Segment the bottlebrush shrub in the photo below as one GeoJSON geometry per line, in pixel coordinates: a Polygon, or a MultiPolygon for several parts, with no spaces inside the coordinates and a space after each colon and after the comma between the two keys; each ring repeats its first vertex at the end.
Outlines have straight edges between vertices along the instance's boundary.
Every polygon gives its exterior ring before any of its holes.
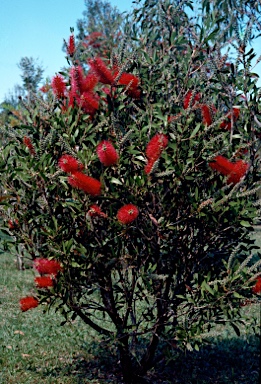
{"type": "Polygon", "coordinates": [[[75,69],[75,62],[63,76],[67,85],[65,98],[59,99],[55,90],[53,100],[47,109],[47,101],[39,98],[35,107],[29,104],[20,126],[1,128],[5,138],[1,161],[2,187],[8,197],[1,201],[1,213],[7,224],[2,233],[15,236],[18,253],[21,246],[35,260],[35,269],[44,276],[52,273],[44,264],[55,260],[58,269],[53,286],[35,293],[40,302],[59,307],[66,319],[77,316],[117,347],[125,382],[136,382],[153,366],[158,344],[171,356],[172,345],[182,348],[197,349],[207,331],[217,322],[229,322],[238,333],[237,322],[243,322],[241,302],[261,300],[254,285],[259,281],[261,260],[251,236],[253,225],[260,212],[260,202],[255,196],[261,186],[258,168],[258,141],[254,134],[260,128],[253,117],[257,112],[258,88],[249,71],[251,66],[246,56],[244,71],[231,75],[226,66],[220,63],[221,51],[207,40],[203,43],[196,26],[186,24],[192,19],[179,12],[180,30],[172,26],[174,8],[161,9],[158,23],[157,9],[144,6],[137,14],[144,38],[134,40],[140,44],[121,50],[110,59],[120,73],[129,73],[138,78],[139,99],[126,92],[127,86],[112,79],[113,65],[104,59],[93,61],[89,70],[75,69]],[[240,114],[229,131],[219,126],[234,105],[240,106],[240,114]],[[79,101],[83,92],[88,92],[98,103],[91,113],[79,101]],[[216,110],[209,121],[204,121],[201,111],[202,104],[216,110]],[[25,136],[30,138],[36,155],[31,155],[22,141],[25,136]],[[240,91],[249,88],[248,103],[241,102],[240,91]],[[192,89],[194,93],[194,104],[187,108],[187,99],[192,89]],[[7,226],[10,219],[20,222],[15,230],[7,226]],[[87,91],[84,83],[94,75],[95,80],[87,91]],[[246,146],[250,151],[235,157],[246,146]],[[152,24],[146,22],[146,16],[151,17],[152,24]],[[233,182],[227,183],[228,179],[233,173],[233,182]],[[104,93],[104,81],[108,87],[104,93]]]}

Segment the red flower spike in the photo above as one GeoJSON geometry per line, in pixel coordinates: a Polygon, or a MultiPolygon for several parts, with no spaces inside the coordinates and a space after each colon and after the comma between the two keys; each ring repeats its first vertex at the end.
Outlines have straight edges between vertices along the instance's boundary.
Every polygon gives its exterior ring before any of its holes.
{"type": "Polygon", "coordinates": [[[83,68],[79,65],[75,65],[75,66],[71,68],[70,73],[71,86],[71,90],[74,94],[75,95],[80,94],[83,92],[84,84],[84,73],[83,68]]]}
{"type": "Polygon", "coordinates": [[[36,277],[34,280],[37,288],[48,288],[53,286],[54,284],[54,283],[53,279],[49,276],[43,276],[39,277],[36,277]]]}
{"type": "Polygon", "coordinates": [[[23,141],[23,142],[27,148],[28,148],[31,155],[35,156],[36,153],[33,145],[30,138],[26,136],[24,136],[23,141]]]}
{"type": "Polygon", "coordinates": [[[69,40],[67,46],[67,52],[69,56],[73,56],[75,52],[75,42],[74,35],[70,35],[69,40]]]}
{"type": "Polygon", "coordinates": [[[102,212],[101,208],[97,205],[91,205],[89,210],[88,212],[89,216],[93,217],[97,217],[97,216],[106,218],[108,216],[103,212],[102,212]]]}
{"type": "MultiPolygon", "coordinates": [[[[127,89],[126,93],[130,96],[134,98],[140,98],[140,94],[141,94],[140,90],[138,88],[140,81],[140,79],[134,75],[132,74],[126,73],[122,73],[122,74],[119,79],[118,82],[119,85],[125,85],[127,89]]],[[[116,71],[114,75],[115,80],[116,79],[118,75],[117,68],[116,71]]]]}
{"type": "Polygon", "coordinates": [[[201,111],[203,124],[207,125],[208,126],[212,124],[212,116],[210,108],[208,105],[203,104],[201,107],[201,111]]]}
{"type": "Polygon", "coordinates": [[[80,172],[75,172],[69,177],[68,178],[68,182],[72,187],[80,189],[89,194],[93,196],[96,196],[101,194],[101,183],[97,180],[80,172]]]}
{"type": "Polygon", "coordinates": [[[71,173],[78,171],[80,171],[84,169],[84,166],[80,162],[70,155],[62,155],[58,161],[58,165],[64,172],[71,173]]]}
{"type": "Polygon", "coordinates": [[[232,163],[227,159],[224,157],[220,155],[218,156],[216,156],[213,160],[213,162],[210,162],[209,165],[213,170],[217,170],[220,173],[226,176],[230,174],[233,170],[233,163],[232,163]]]}
{"type": "Polygon", "coordinates": [[[44,85],[40,88],[38,89],[43,93],[48,93],[48,92],[51,88],[50,84],[46,84],[44,85]]]}
{"type": "Polygon", "coordinates": [[[209,165],[213,170],[217,170],[220,173],[225,176],[229,176],[226,183],[231,184],[229,183],[237,184],[246,173],[250,165],[242,160],[238,160],[237,162],[233,163],[224,157],[219,155],[214,158],[214,161],[209,163],[209,165]]]}
{"type": "Polygon", "coordinates": [[[168,138],[165,134],[161,133],[156,133],[158,134],[154,135],[147,145],[146,150],[145,152],[148,159],[154,159],[154,161],[159,157],[168,144],[168,138]]]}
{"type": "Polygon", "coordinates": [[[62,270],[61,264],[57,261],[55,260],[51,260],[43,258],[36,258],[33,263],[35,269],[42,275],[48,274],[46,275],[52,275],[56,276],[58,272],[62,270]]]}
{"type": "Polygon", "coordinates": [[[155,162],[157,159],[156,160],[152,158],[153,159],[149,159],[144,169],[144,170],[146,174],[150,174],[155,163],[155,162]]]}
{"type": "Polygon", "coordinates": [[[229,184],[231,183],[236,184],[244,177],[249,168],[249,164],[245,162],[242,160],[238,160],[232,165],[234,166],[232,171],[229,176],[227,182],[229,184]]]}
{"type": "MultiPolygon", "coordinates": [[[[222,123],[221,121],[220,128],[222,129],[231,130],[232,123],[231,122],[231,112],[227,114],[224,121],[222,123]]],[[[235,122],[238,118],[240,114],[240,108],[236,107],[233,107],[233,113],[232,111],[233,117],[233,121],[235,122]]]]}
{"type": "Polygon", "coordinates": [[[253,293],[257,294],[260,293],[261,293],[261,276],[257,276],[259,277],[257,278],[255,286],[252,288],[253,293]]]}
{"type": "Polygon", "coordinates": [[[99,159],[104,166],[109,166],[113,165],[117,163],[119,157],[114,147],[109,141],[103,140],[103,141],[99,143],[96,149],[97,154],[99,158],[99,159]]]}
{"type": "Polygon", "coordinates": [[[89,92],[93,91],[94,87],[96,86],[98,82],[98,78],[96,74],[94,73],[89,73],[83,80],[83,82],[82,87],[84,92],[89,92]]]}
{"type": "Polygon", "coordinates": [[[65,97],[66,85],[63,77],[59,74],[57,75],[55,75],[52,80],[51,85],[53,92],[58,99],[63,98],[65,97]]]}
{"type": "Polygon", "coordinates": [[[192,106],[190,107],[194,106],[195,103],[200,100],[201,96],[201,94],[199,93],[195,94],[193,99],[191,102],[192,94],[193,94],[192,90],[189,90],[185,96],[184,99],[183,105],[184,109],[186,109],[190,106],[188,105],[192,106]]]}
{"type": "Polygon", "coordinates": [[[92,70],[98,77],[100,82],[104,84],[113,84],[114,80],[114,78],[113,74],[107,67],[101,58],[97,57],[96,58],[89,60],[88,64],[89,64],[92,69],[92,70]]]}
{"type": "Polygon", "coordinates": [[[135,205],[131,204],[126,204],[128,205],[125,205],[118,210],[117,217],[118,221],[122,224],[128,224],[132,222],[137,218],[139,214],[139,210],[138,209],[135,205]]]}
{"type": "Polygon", "coordinates": [[[92,46],[94,48],[99,48],[101,44],[100,45],[98,37],[103,37],[104,35],[100,32],[92,32],[91,34],[85,37],[85,38],[87,41],[87,43],[83,43],[83,44],[85,47],[92,46]],[[97,41],[98,38],[98,43],[97,41]]]}
{"type": "Polygon", "coordinates": [[[79,105],[83,110],[86,113],[91,115],[92,116],[94,115],[99,107],[99,97],[96,95],[90,92],[85,92],[83,93],[82,93],[81,97],[77,98],[77,101],[79,105]]]}
{"type": "Polygon", "coordinates": [[[25,312],[26,311],[33,308],[37,307],[39,304],[38,300],[33,297],[29,296],[21,299],[20,300],[20,305],[21,311],[25,312]]]}

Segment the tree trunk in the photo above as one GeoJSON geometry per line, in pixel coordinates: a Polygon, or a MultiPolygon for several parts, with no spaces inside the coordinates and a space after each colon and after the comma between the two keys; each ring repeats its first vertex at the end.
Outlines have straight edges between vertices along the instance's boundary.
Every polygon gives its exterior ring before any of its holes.
{"type": "Polygon", "coordinates": [[[120,355],[120,360],[123,377],[124,382],[127,384],[146,384],[147,380],[143,377],[145,375],[139,375],[140,372],[137,366],[133,360],[129,350],[129,346],[128,342],[130,336],[126,335],[124,336],[119,338],[118,350],[120,355]]]}

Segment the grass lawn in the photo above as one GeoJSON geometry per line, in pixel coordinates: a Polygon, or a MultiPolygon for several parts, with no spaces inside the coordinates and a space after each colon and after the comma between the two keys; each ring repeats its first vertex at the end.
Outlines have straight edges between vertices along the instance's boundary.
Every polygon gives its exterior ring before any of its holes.
{"type": "MultiPolygon", "coordinates": [[[[94,331],[86,327],[82,321],[76,319],[72,324],[60,325],[63,319],[59,314],[54,312],[43,314],[43,308],[39,307],[23,313],[19,309],[19,298],[28,295],[33,288],[33,272],[30,268],[22,272],[16,269],[14,255],[0,255],[0,268],[1,272],[0,287],[0,339],[1,343],[0,366],[0,384],[47,384],[121,383],[119,367],[116,358],[112,359],[107,349],[103,347],[102,342],[94,331]]],[[[259,384],[260,354],[260,338],[250,332],[237,337],[231,329],[217,328],[209,337],[210,344],[197,352],[190,352],[185,355],[177,352],[173,361],[168,364],[165,359],[159,362],[156,370],[148,373],[148,382],[152,384],[162,383],[211,384],[233,383],[238,384],[259,384]]],[[[251,316],[259,317],[261,309],[257,306],[248,307],[244,310],[250,311],[251,316]]]]}

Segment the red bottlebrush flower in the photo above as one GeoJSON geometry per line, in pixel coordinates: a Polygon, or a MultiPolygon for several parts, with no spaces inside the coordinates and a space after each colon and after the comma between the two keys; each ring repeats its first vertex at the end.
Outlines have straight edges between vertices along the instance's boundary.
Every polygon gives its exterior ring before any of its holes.
{"type": "Polygon", "coordinates": [[[192,106],[190,107],[194,106],[195,103],[200,100],[201,96],[201,94],[199,93],[195,94],[193,98],[193,100],[191,100],[193,92],[192,90],[189,90],[185,96],[184,98],[183,105],[184,109],[186,109],[190,106],[188,105],[192,106]]]}
{"type": "Polygon", "coordinates": [[[222,156],[215,156],[214,161],[209,163],[209,165],[212,169],[216,170],[225,176],[229,176],[227,180],[228,185],[229,184],[231,183],[235,184],[239,182],[241,178],[245,175],[249,167],[249,164],[241,160],[236,161],[238,162],[233,163],[229,161],[229,160],[222,156]]]}
{"type": "Polygon", "coordinates": [[[233,170],[233,163],[232,163],[227,159],[224,157],[220,155],[218,156],[216,156],[213,160],[215,161],[210,162],[209,165],[213,170],[217,170],[217,171],[226,176],[230,174],[233,170]]]}
{"type": "Polygon", "coordinates": [[[257,276],[259,277],[257,278],[255,286],[252,288],[253,293],[257,294],[260,293],[261,293],[261,276],[257,276]]]}
{"type": "Polygon", "coordinates": [[[85,92],[79,97],[81,98],[77,98],[78,103],[85,113],[89,114],[92,116],[94,115],[99,107],[99,98],[96,94],[89,92],[85,92]]]}
{"type": "Polygon", "coordinates": [[[103,141],[99,143],[96,149],[97,154],[99,158],[99,159],[104,166],[109,166],[113,165],[117,163],[119,157],[114,147],[109,141],[103,140],[103,141]]]}
{"type": "Polygon", "coordinates": [[[224,121],[222,123],[221,121],[220,128],[222,129],[231,130],[231,124],[232,126],[231,119],[231,115],[233,116],[233,121],[235,122],[238,118],[240,114],[240,108],[238,107],[233,107],[233,108],[232,115],[231,113],[231,112],[227,114],[224,121]]]}
{"type": "Polygon", "coordinates": [[[210,108],[208,105],[203,104],[201,107],[201,111],[203,124],[207,125],[208,126],[212,124],[212,116],[210,108]]]}
{"type": "Polygon", "coordinates": [[[53,286],[54,284],[54,282],[51,276],[42,276],[40,277],[36,277],[34,280],[37,288],[48,288],[53,286]]]}
{"type": "Polygon", "coordinates": [[[123,72],[118,81],[119,84],[121,85],[130,86],[130,88],[137,88],[139,84],[140,80],[135,75],[123,72]]]}
{"type": "Polygon", "coordinates": [[[150,174],[152,170],[156,160],[152,158],[150,159],[148,159],[148,161],[144,169],[144,170],[146,174],[150,174]]]}
{"type": "Polygon", "coordinates": [[[239,160],[234,163],[233,164],[233,169],[231,173],[229,175],[227,182],[229,184],[231,183],[236,184],[244,177],[246,173],[249,168],[249,164],[243,161],[244,160],[239,160]]]}
{"type": "Polygon", "coordinates": [[[33,145],[30,138],[26,136],[25,137],[24,135],[23,142],[25,145],[29,150],[30,154],[34,156],[36,153],[33,145]]]}
{"type": "Polygon", "coordinates": [[[161,133],[156,133],[158,134],[154,135],[147,145],[146,150],[145,152],[148,159],[154,159],[154,161],[159,157],[168,144],[168,138],[165,134],[161,133]]]}
{"type": "Polygon", "coordinates": [[[39,304],[38,300],[31,296],[30,296],[20,299],[20,307],[23,312],[24,312],[30,309],[37,307],[39,304]]]}
{"type": "Polygon", "coordinates": [[[94,87],[96,86],[98,82],[98,78],[96,74],[94,73],[89,73],[83,80],[83,82],[82,87],[84,92],[89,92],[93,91],[94,87]]]}
{"type": "Polygon", "coordinates": [[[47,93],[51,88],[50,84],[46,84],[44,85],[40,88],[38,89],[43,93],[47,93]]]}
{"type": "Polygon", "coordinates": [[[84,192],[89,194],[93,196],[96,196],[101,194],[101,183],[97,180],[80,172],[74,172],[68,179],[69,184],[73,187],[76,188],[83,190],[84,192]]]}
{"type": "Polygon", "coordinates": [[[45,274],[49,275],[53,275],[56,276],[58,272],[62,270],[61,264],[57,261],[55,260],[51,260],[43,258],[36,258],[33,263],[34,267],[41,275],[45,275],[45,274]]]}
{"type": "Polygon", "coordinates": [[[106,218],[108,216],[103,212],[102,212],[101,208],[97,205],[91,205],[89,210],[88,212],[89,216],[93,217],[97,217],[97,216],[106,218]]]}
{"type": "Polygon", "coordinates": [[[80,171],[84,169],[84,166],[80,162],[70,155],[62,155],[58,161],[58,165],[64,172],[71,173],[78,171],[80,171]]]}
{"type": "Polygon", "coordinates": [[[71,88],[71,92],[73,92],[74,96],[75,96],[82,93],[84,89],[84,73],[83,69],[80,65],[76,65],[70,69],[70,74],[71,88]]]}
{"type": "Polygon", "coordinates": [[[98,38],[105,36],[100,32],[92,32],[91,34],[85,37],[85,38],[87,41],[87,43],[83,43],[83,44],[85,47],[92,46],[94,48],[99,48],[101,44],[99,43],[100,39],[98,38]]]}
{"type": "Polygon", "coordinates": [[[55,75],[52,80],[51,85],[53,92],[57,98],[64,98],[65,96],[66,88],[66,84],[64,78],[59,74],[57,75],[55,75]]]}
{"type": "Polygon", "coordinates": [[[117,217],[118,221],[122,224],[128,224],[134,221],[137,217],[139,213],[139,212],[138,208],[134,205],[132,204],[129,204],[125,205],[118,210],[117,217]]]}
{"type": "MultiPolygon", "coordinates": [[[[71,107],[73,108],[75,105],[75,100],[77,96],[77,95],[74,89],[71,89],[68,93],[68,108],[71,107]]],[[[65,110],[67,110],[67,106],[64,106],[65,110]]]]}
{"type": "Polygon", "coordinates": [[[69,56],[73,56],[75,52],[75,42],[74,35],[70,35],[69,40],[67,46],[67,52],[69,56]]]}
{"type": "Polygon", "coordinates": [[[97,57],[96,58],[89,60],[88,63],[92,69],[92,70],[98,77],[100,82],[104,84],[113,84],[114,80],[114,78],[113,74],[107,67],[101,58],[97,57]]]}
{"type": "MultiPolygon", "coordinates": [[[[127,90],[126,93],[130,96],[134,98],[140,98],[140,91],[138,88],[140,81],[140,79],[134,75],[132,74],[126,73],[122,73],[118,81],[118,84],[126,86],[127,90]]],[[[117,70],[114,76],[116,79],[118,75],[117,70]]]]}

